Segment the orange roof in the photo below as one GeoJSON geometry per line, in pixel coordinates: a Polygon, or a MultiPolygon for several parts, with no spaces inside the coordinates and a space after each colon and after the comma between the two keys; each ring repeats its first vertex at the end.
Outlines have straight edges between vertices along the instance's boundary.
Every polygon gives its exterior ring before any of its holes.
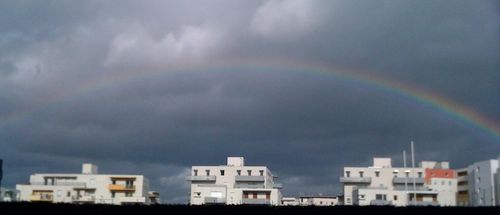
{"type": "Polygon", "coordinates": [[[450,169],[425,169],[425,181],[426,183],[430,183],[430,180],[433,178],[456,178],[456,173],[454,170],[450,169]]]}

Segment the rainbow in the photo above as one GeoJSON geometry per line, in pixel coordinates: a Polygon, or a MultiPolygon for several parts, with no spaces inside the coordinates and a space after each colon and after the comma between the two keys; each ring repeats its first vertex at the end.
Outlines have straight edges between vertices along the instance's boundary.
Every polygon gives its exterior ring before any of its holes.
{"type": "Polygon", "coordinates": [[[338,69],[330,65],[323,64],[316,62],[308,62],[283,59],[226,59],[222,60],[215,60],[208,63],[179,63],[174,66],[170,65],[165,65],[158,67],[116,72],[81,83],[73,89],[56,94],[44,99],[36,105],[29,108],[11,113],[0,121],[0,126],[6,126],[11,122],[18,121],[31,115],[42,109],[50,106],[66,99],[85,95],[107,87],[126,83],[139,78],[157,74],[161,74],[166,72],[191,70],[210,71],[222,69],[235,69],[248,68],[258,70],[270,70],[275,69],[293,71],[309,72],[328,75],[332,75],[339,79],[364,85],[384,92],[393,95],[409,99],[416,102],[430,107],[435,111],[446,116],[455,121],[477,129],[488,136],[492,138],[494,143],[500,143],[500,126],[492,120],[471,108],[453,101],[438,94],[416,86],[398,81],[385,77],[376,76],[365,73],[344,69],[338,69]]]}

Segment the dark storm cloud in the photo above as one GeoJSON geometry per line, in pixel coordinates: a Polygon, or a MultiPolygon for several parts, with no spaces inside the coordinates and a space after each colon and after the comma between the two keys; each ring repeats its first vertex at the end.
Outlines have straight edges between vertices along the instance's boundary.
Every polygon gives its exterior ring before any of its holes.
{"type": "Polygon", "coordinates": [[[343,166],[370,165],[372,156],[392,156],[397,164],[401,163],[401,152],[413,138],[417,144],[417,160],[449,160],[456,169],[475,161],[497,157],[500,150],[498,137],[488,136],[485,131],[463,123],[442,111],[408,98],[372,86],[346,81],[334,76],[315,74],[309,71],[257,68],[207,68],[172,70],[177,65],[209,65],[212,60],[229,59],[281,58],[335,65],[417,85],[473,108],[496,122],[500,119],[499,78],[498,3],[491,1],[470,2],[466,1],[311,1],[290,0],[257,2],[239,1],[192,2],[188,1],[105,1],[68,2],[44,1],[13,1],[0,3],[0,152],[5,162],[6,182],[9,186],[28,180],[28,174],[35,172],[78,172],[80,162],[94,162],[100,166],[101,171],[113,173],[142,173],[150,178],[153,189],[161,191],[164,199],[170,202],[185,202],[189,191],[184,178],[191,165],[222,165],[228,155],[245,156],[248,164],[268,165],[285,185],[284,194],[289,195],[322,193],[335,194],[340,191],[338,179],[343,166]]]}

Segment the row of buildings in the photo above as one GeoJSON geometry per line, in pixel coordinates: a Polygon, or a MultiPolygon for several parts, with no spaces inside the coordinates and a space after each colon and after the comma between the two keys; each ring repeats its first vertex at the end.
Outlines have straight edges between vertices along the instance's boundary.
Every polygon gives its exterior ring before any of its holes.
{"type": "MultiPolygon", "coordinates": [[[[423,161],[419,163],[418,167],[393,167],[391,158],[374,158],[372,166],[364,167],[345,167],[339,180],[342,185],[342,194],[335,196],[326,196],[320,195],[292,197],[283,197],[281,191],[283,185],[277,182],[277,177],[265,166],[247,166],[243,157],[228,157],[226,165],[212,166],[192,166],[190,175],[186,179],[190,184],[190,192],[189,205],[218,204],[237,205],[241,204],[323,206],[346,205],[382,205],[405,206],[417,205],[428,206],[500,206],[500,176],[499,165],[500,159],[482,161],[458,170],[451,169],[448,162],[423,161]]],[[[98,167],[92,164],[83,164],[81,174],[32,174],[28,184],[18,184],[15,190],[0,189],[0,201],[29,201],[79,203],[115,204],[148,204],[160,202],[160,194],[150,190],[148,179],[142,175],[121,175],[99,174],[98,167]]]]}

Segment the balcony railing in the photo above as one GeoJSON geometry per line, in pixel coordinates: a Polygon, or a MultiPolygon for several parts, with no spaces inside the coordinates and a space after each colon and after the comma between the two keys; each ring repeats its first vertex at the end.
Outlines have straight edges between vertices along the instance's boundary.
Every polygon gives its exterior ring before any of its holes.
{"type": "Polygon", "coordinates": [[[394,185],[395,184],[404,184],[405,182],[409,184],[412,184],[414,179],[416,184],[424,184],[424,178],[419,178],[407,177],[409,178],[401,177],[397,177],[392,179],[394,185]]]}
{"type": "Polygon", "coordinates": [[[195,182],[198,181],[203,181],[207,182],[212,181],[216,181],[216,176],[212,176],[214,175],[210,176],[188,176],[187,179],[189,181],[195,182]]]}
{"type": "Polygon", "coordinates": [[[209,197],[205,197],[204,199],[204,203],[207,204],[224,204],[226,203],[226,199],[225,198],[209,197]]]}
{"type": "Polygon", "coordinates": [[[273,186],[273,188],[278,189],[282,189],[283,187],[284,186],[280,183],[274,183],[273,186]]]}
{"type": "Polygon", "coordinates": [[[48,202],[53,201],[53,194],[35,194],[30,196],[30,201],[46,201],[48,202]]]}
{"type": "Polygon", "coordinates": [[[371,183],[371,177],[341,177],[340,180],[341,183],[371,183]]]}
{"type": "Polygon", "coordinates": [[[370,205],[381,206],[383,206],[392,205],[392,201],[384,200],[371,200],[370,203],[370,205]]]}
{"type": "Polygon", "coordinates": [[[115,184],[110,184],[108,187],[109,190],[114,191],[135,191],[136,187],[134,186],[119,185],[115,184]]]}
{"type": "Polygon", "coordinates": [[[95,196],[79,196],[81,197],[74,196],[73,198],[72,196],[72,201],[77,202],[95,202],[95,196]]]}
{"type": "Polygon", "coordinates": [[[249,184],[239,183],[235,183],[234,186],[234,188],[265,188],[265,185],[263,184],[249,184]]]}
{"type": "Polygon", "coordinates": [[[265,181],[265,177],[263,176],[244,176],[238,175],[240,176],[235,176],[235,181],[239,181],[254,182],[263,182],[265,181]]]}
{"type": "Polygon", "coordinates": [[[270,204],[270,200],[266,199],[255,199],[243,198],[242,200],[242,204],[251,204],[264,205],[268,205],[270,204]]]}
{"type": "Polygon", "coordinates": [[[52,183],[47,183],[40,181],[35,181],[30,183],[31,185],[44,186],[65,186],[82,187],[86,187],[86,183],[84,182],[80,182],[62,181],[56,181],[52,183]]]}

